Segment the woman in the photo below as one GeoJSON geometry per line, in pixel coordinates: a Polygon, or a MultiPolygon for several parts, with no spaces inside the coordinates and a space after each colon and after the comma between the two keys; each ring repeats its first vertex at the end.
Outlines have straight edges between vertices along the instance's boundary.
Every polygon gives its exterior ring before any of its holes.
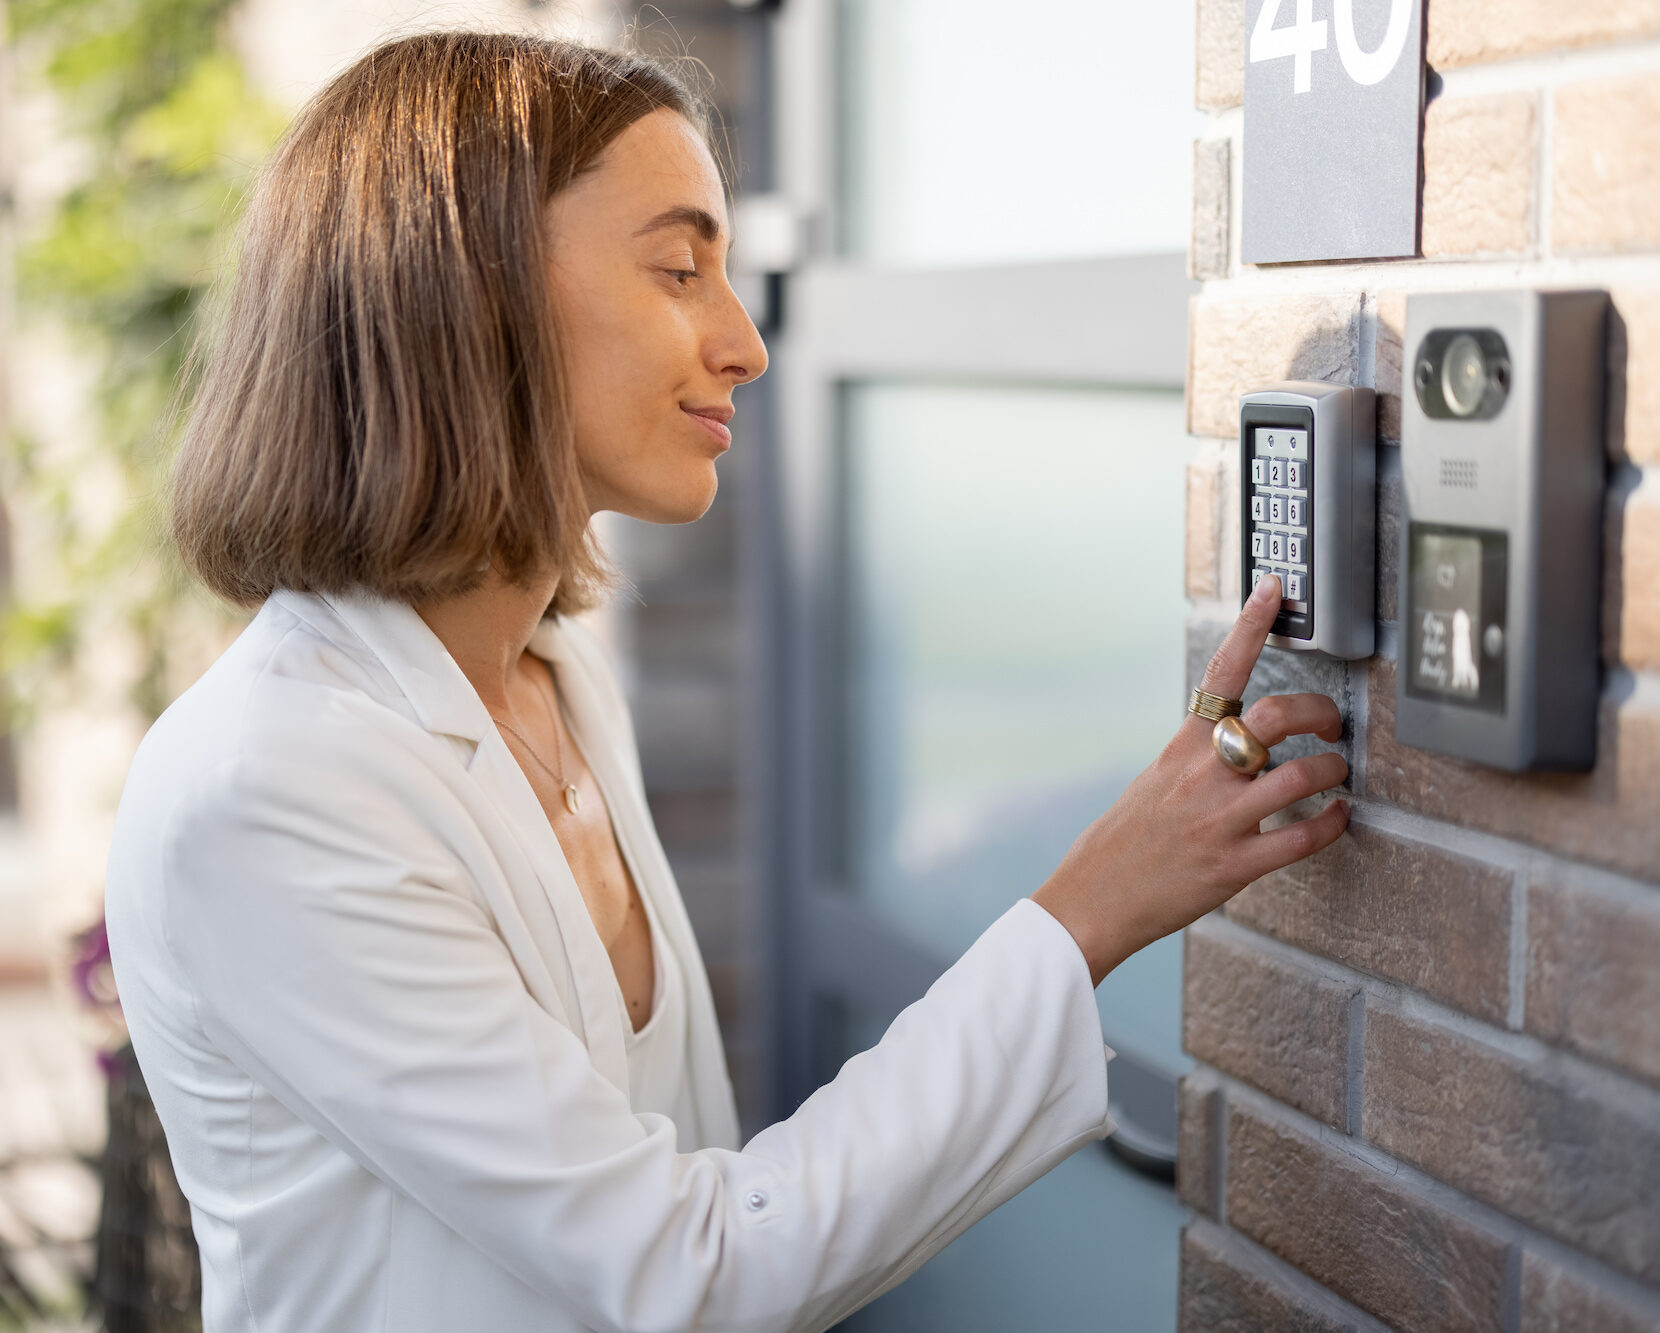
{"type": "MultiPolygon", "coordinates": [[[[694,520],[712,501],[735,388],[763,373],[767,353],[726,281],[727,211],[697,102],[669,75],[635,58],[515,37],[439,33],[387,45],[338,78],[302,115],[269,166],[250,209],[234,294],[175,469],[172,526],[185,559],[210,588],[259,612],[235,645],[156,723],[139,750],[121,804],[107,889],[118,987],[201,1243],[207,1330],[813,1329],[826,1327],[904,1277],[978,1218],[1111,1126],[1094,986],[1129,953],[1215,907],[1250,880],[1334,841],[1347,822],[1345,805],[1265,834],[1260,821],[1345,779],[1338,755],[1299,759],[1253,780],[1217,761],[1208,724],[1194,719],[1031,897],[1017,902],[886,1036],[791,1116],[741,1148],[707,983],[689,926],[647,813],[626,706],[595,642],[567,615],[591,603],[601,578],[587,523],[602,508],[661,523],[694,520]]],[[[1240,694],[1276,611],[1272,587],[1249,603],[1207,674],[1207,690],[1240,694]]],[[[1297,731],[1339,737],[1335,705],[1316,695],[1256,704],[1248,724],[1267,745],[1297,731]]]]}

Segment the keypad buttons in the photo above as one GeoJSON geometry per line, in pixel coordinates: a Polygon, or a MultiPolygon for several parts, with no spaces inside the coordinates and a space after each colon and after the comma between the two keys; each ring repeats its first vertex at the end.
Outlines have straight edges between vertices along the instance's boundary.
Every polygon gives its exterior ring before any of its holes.
{"type": "Polygon", "coordinates": [[[1300,536],[1288,536],[1285,543],[1286,559],[1293,564],[1305,564],[1305,553],[1306,539],[1300,536]]]}
{"type": "Polygon", "coordinates": [[[1267,534],[1261,530],[1253,530],[1251,534],[1251,551],[1253,558],[1263,558],[1267,552],[1267,534]]]}
{"type": "Polygon", "coordinates": [[[1287,464],[1285,460],[1278,458],[1270,458],[1268,462],[1268,485],[1275,487],[1282,487],[1286,485],[1287,464]]]}
{"type": "Polygon", "coordinates": [[[1299,602],[1305,600],[1305,575],[1294,571],[1288,574],[1285,586],[1285,598],[1290,601],[1299,602]]]}
{"type": "Polygon", "coordinates": [[[1258,486],[1266,484],[1267,468],[1267,460],[1262,458],[1252,458],[1251,463],[1251,479],[1253,484],[1258,486]]]}
{"type": "Polygon", "coordinates": [[[1267,520],[1268,502],[1267,497],[1260,495],[1252,495],[1251,500],[1251,517],[1254,522],[1263,522],[1267,520]]]}
{"type": "Polygon", "coordinates": [[[1285,534],[1278,532],[1271,532],[1268,538],[1268,559],[1277,562],[1287,560],[1285,534]]]}
{"type": "Polygon", "coordinates": [[[1288,525],[1297,528],[1307,528],[1307,501],[1300,497],[1289,497],[1286,508],[1288,525]]]}
{"type": "Polygon", "coordinates": [[[1251,586],[1253,590],[1271,571],[1264,567],[1257,567],[1252,570],[1251,586]]]}
{"type": "Polygon", "coordinates": [[[1273,524],[1282,525],[1287,522],[1286,513],[1286,497],[1276,495],[1268,498],[1268,521],[1273,524]]]}
{"type": "Polygon", "coordinates": [[[1304,462],[1293,459],[1285,464],[1286,478],[1285,485],[1295,489],[1304,489],[1307,484],[1307,468],[1304,462]]]}

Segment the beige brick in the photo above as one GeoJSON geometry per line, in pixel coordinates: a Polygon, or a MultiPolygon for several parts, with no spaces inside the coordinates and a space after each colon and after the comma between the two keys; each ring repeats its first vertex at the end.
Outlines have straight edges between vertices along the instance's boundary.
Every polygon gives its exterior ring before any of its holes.
{"type": "Polygon", "coordinates": [[[1610,369],[1609,418],[1609,447],[1613,458],[1643,464],[1660,464],[1660,289],[1619,289],[1613,293],[1614,311],[1610,323],[1609,354],[1610,369]]]}
{"type": "Polygon", "coordinates": [[[1660,1094],[1631,1085],[1615,1091],[1582,1079],[1553,1060],[1535,1061],[1428,1022],[1369,1005],[1366,1028],[1362,1133],[1368,1141],[1472,1196],[1651,1284],[1660,1278],[1660,1094]]]}
{"type": "Polygon", "coordinates": [[[1350,1004],[1355,989],[1268,957],[1205,919],[1188,928],[1184,948],[1183,1047],[1189,1054],[1336,1128],[1345,1129],[1350,1004]]]}
{"type": "Polygon", "coordinates": [[[1197,1071],[1182,1077],[1178,1086],[1177,1194],[1182,1202],[1197,1212],[1215,1218],[1219,1216],[1221,1182],[1216,1172],[1218,1142],[1225,1128],[1223,1096],[1218,1081],[1207,1072],[1197,1071]]]}
{"type": "Polygon", "coordinates": [[[1537,877],[1528,890],[1525,1026],[1530,1033],[1660,1083],[1660,955],[1660,892],[1618,893],[1575,882],[1573,874],[1565,869],[1537,877]]]}
{"type": "Polygon", "coordinates": [[[1425,257],[1521,254],[1534,246],[1534,184],[1536,100],[1532,94],[1520,94],[1435,100],[1426,109],[1423,143],[1422,247],[1425,257]]]}
{"type": "Polygon", "coordinates": [[[1378,410],[1377,433],[1381,440],[1399,442],[1401,434],[1403,348],[1406,298],[1404,292],[1382,293],[1377,297],[1375,311],[1376,329],[1374,363],[1374,380],[1378,410]]]}
{"type": "Polygon", "coordinates": [[[1370,667],[1365,771],[1367,795],[1434,818],[1494,833],[1653,882],[1660,882],[1660,830],[1656,794],[1660,789],[1660,700],[1651,688],[1604,698],[1599,713],[1599,762],[1591,774],[1510,773],[1395,742],[1395,665],[1376,657],[1370,667]]]}
{"type": "Polygon", "coordinates": [[[1227,1214],[1230,1225],[1347,1301],[1395,1327],[1422,1333],[1498,1333],[1502,1328],[1508,1246],[1499,1237],[1442,1209],[1393,1175],[1380,1172],[1343,1149],[1341,1140],[1317,1139],[1291,1126],[1266,1120],[1240,1106],[1229,1105],[1227,1214]]]}
{"type": "Polygon", "coordinates": [[[1352,1326],[1338,1313],[1323,1309],[1275,1278],[1265,1260],[1227,1230],[1199,1220],[1184,1228],[1180,1254],[1178,1333],[1256,1333],[1271,1329],[1278,1333],[1345,1333],[1352,1326]]]}
{"type": "Polygon", "coordinates": [[[1523,1255],[1520,1333],[1660,1333],[1660,1294],[1647,1294],[1628,1300],[1592,1278],[1566,1270],[1549,1258],[1528,1250],[1523,1255]]]}
{"type": "Polygon", "coordinates": [[[1558,251],[1624,251],[1660,249],[1660,73],[1633,78],[1604,80],[1561,88],[1555,93],[1552,193],[1551,246],[1558,251]]]}
{"type": "Polygon", "coordinates": [[[1422,989],[1490,1021],[1504,1022],[1509,1000],[1510,873],[1358,822],[1337,843],[1312,857],[1257,881],[1228,904],[1226,915],[1244,925],[1370,973],[1422,989]]]}
{"type": "Polygon", "coordinates": [[[1186,523],[1185,578],[1186,595],[1191,599],[1215,599],[1218,595],[1218,567],[1220,528],[1220,466],[1214,458],[1204,458],[1189,465],[1186,474],[1186,523]]]}
{"type": "Polygon", "coordinates": [[[1227,276],[1229,269],[1231,198],[1231,142],[1225,139],[1200,140],[1194,143],[1192,225],[1189,273],[1194,279],[1203,280],[1227,276]]]}
{"type": "Polygon", "coordinates": [[[1427,62],[1437,69],[1524,55],[1600,44],[1660,33],[1660,0],[1506,0],[1435,0],[1427,6],[1427,62]]]}
{"type": "Polygon", "coordinates": [[[1375,502],[1375,529],[1377,540],[1375,596],[1375,616],[1378,621],[1395,621],[1398,617],[1399,587],[1399,533],[1403,499],[1403,487],[1400,447],[1386,446],[1378,448],[1375,502]]]}
{"type": "Polygon", "coordinates": [[[1243,101],[1245,40],[1245,0],[1197,0],[1196,105],[1202,108],[1219,109],[1241,105],[1243,101]]]}
{"type": "Polygon", "coordinates": [[[1652,470],[1634,490],[1611,495],[1605,530],[1603,633],[1605,660],[1639,670],[1660,671],[1660,470],[1652,470]]]}
{"type": "Polygon", "coordinates": [[[1277,380],[1312,379],[1352,384],[1357,382],[1361,299],[1358,293],[1277,297],[1197,299],[1191,310],[1188,414],[1190,433],[1237,438],[1239,395],[1277,380]]]}

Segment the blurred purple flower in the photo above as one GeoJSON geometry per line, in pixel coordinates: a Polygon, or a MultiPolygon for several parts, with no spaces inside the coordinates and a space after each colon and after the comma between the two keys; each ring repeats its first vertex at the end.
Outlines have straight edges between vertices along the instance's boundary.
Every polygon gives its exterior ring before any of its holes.
{"type": "Polygon", "coordinates": [[[71,979],[77,996],[108,1035],[98,1051],[98,1062],[106,1077],[115,1077],[122,1068],[115,1052],[126,1043],[125,1027],[115,983],[105,921],[101,917],[96,924],[74,937],[72,943],[71,979]]]}

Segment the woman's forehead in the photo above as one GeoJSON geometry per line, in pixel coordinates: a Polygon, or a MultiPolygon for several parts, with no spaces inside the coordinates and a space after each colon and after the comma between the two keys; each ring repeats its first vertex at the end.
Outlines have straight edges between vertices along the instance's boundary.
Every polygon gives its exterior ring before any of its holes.
{"type": "Polygon", "coordinates": [[[679,114],[667,109],[655,111],[635,122],[609,145],[594,169],[573,189],[605,198],[607,207],[632,234],[652,220],[664,225],[689,223],[699,230],[696,213],[713,218],[722,232],[725,228],[725,199],[720,177],[710,152],[697,130],[679,114]]]}

